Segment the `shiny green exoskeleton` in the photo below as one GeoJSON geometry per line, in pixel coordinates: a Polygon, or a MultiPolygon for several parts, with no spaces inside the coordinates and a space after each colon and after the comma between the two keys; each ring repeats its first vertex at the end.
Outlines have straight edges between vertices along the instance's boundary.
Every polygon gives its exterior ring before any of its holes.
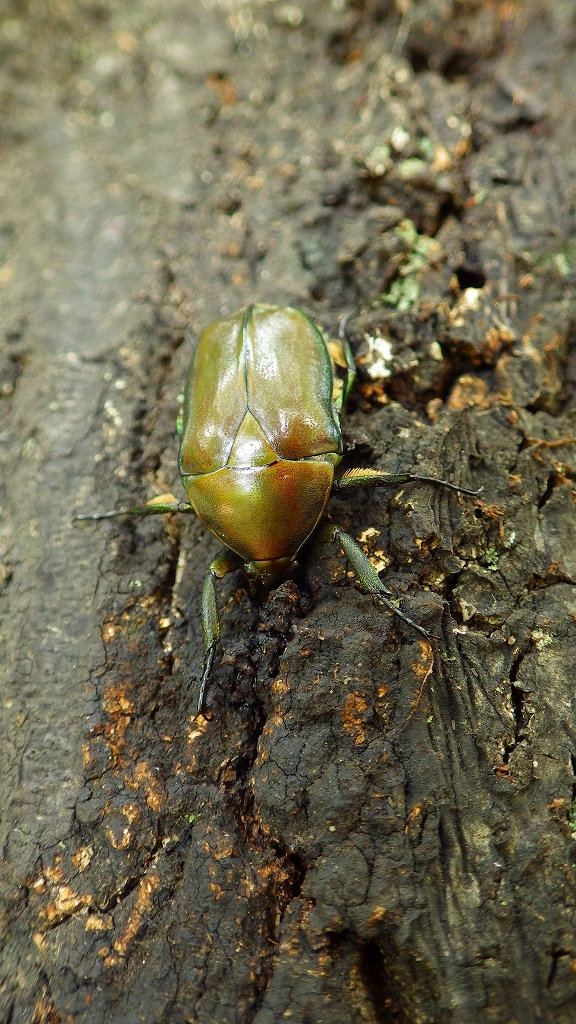
{"type": "MultiPolygon", "coordinates": [[[[370,469],[354,469],[335,479],[334,472],[343,455],[340,415],[355,377],[354,361],[342,329],[339,342],[327,342],[308,316],[295,308],[252,305],[209,326],[200,337],[186,382],[183,415],[178,429],[181,436],[179,467],[189,503],[178,502],[170,495],[159,496],[147,504],[94,515],[79,515],[77,519],[98,519],[116,515],[193,512],[226,547],[208,568],[202,599],[205,663],[197,708],[202,711],[205,689],[221,635],[214,580],[242,566],[249,577],[253,596],[262,597],[290,576],[299,550],[318,528],[331,493],[365,486],[392,485],[414,480],[440,484],[463,493],[478,493],[433,478],[406,473],[393,475],[370,469]]],[[[392,593],[381,583],[378,574],[356,542],[332,523],[324,529],[320,539],[339,542],[362,585],[392,612],[428,639],[428,632],[391,603],[392,593]]]]}
{"type": "MultiPolygon", "coordinates": [[[[322,335],[304,314],[294,309],[253,306],[212,325],[201,335],[185,388],[179,468],[191,504],[206,527],[243,560],[252,579],[263,581],[269,590],[283,580],[296,554],[318,524],[330,495],[335,467],[342,455],[340,412],[344,390],[333,396],[334,375],[331,360],[322,335]]],[[[348,372],[351,378],[354,364],[350,358],[348,372]]]]}

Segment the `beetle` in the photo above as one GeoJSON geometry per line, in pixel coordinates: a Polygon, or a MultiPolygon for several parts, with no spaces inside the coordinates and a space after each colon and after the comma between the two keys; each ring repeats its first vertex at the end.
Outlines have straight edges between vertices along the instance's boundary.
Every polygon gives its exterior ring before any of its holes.
{"type": "MultiPolygon", "coordinates": [[[[318,531],[330,494],[363,487],[388,486],[413,481],[438,484],[455,491],[475,496],[480,493],[433,477],[410,473],[391,474],[369,468],[350,469],[335,478],[335,470],[343,458],[341,415],[356,374],[355,363],[342,326],[337,341],[327,341],[312,319],[297,308],[252,304],[206,328],[199,338],[186,382],[183,412],[177,427],[180,438],[179,469],[189,502],[179,502],[171,495],[161,495],[142,505],[74,517],[95,520],[114,516],[176,512],[195,513],[208,530],[222,542],[225,548],[208,567],[202,593],[202,622],[204,638],[204,663],[197,710],[203,711],[205,691],[221,636],[215,582],[240,567],[246,571],[252,596],[260,599],[292,575],[299,550],[318,531]]],[[[336,524],[328,523],[319,538],[339,544],[364,589],[427,640],[431,634],[392,603],[393,596],[357,543],[336,524]]]]}

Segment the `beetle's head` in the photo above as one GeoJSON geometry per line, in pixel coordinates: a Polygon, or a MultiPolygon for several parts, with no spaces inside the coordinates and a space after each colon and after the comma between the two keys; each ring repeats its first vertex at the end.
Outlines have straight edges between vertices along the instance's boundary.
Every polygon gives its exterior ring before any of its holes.
{"type": "Polygon", "coordinates": [[[251,596],[257,600],[263,600],[273,590],[290,577],[296,566],[294,555],[282,558],[271,560],[246,562],[244,565],[249,581],[251,596]]]}

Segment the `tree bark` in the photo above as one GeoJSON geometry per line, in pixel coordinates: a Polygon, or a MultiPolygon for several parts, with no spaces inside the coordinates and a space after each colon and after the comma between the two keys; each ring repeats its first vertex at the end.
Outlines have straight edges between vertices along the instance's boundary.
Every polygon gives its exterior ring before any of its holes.
{"type": "Polygon", "coordinates": [[[575,217],[576,183],[574,4],[549,1],[493,4],[455,0],[260,3],[14,0],[1,10],[3,155],[0,272],[3,306],[0,348],[1,534],[1,892],[0,1021],[12,1024],[182,1024],[353,1024],[528,1024],[576,1020],[575,538],[575,217]],[[138,503],[170,490],[180,498],[174,425],[195,331],[251,301],[300,306],[333,336],[344,313],[360,373],[344,424],[346,464],[432,475],[484,490],[476,500],[420,483],[331,499],[329,516],[358,539],[408,613],[440,638],[431,647],[363,594],[334,546],[307,546],[295,577],[256,606],[239,572],[218,584],[223,637],[203,716],[195,713],[202,662],[200,587],[219,543],[192,517],[73,524],[73,514],[138,503]]]}

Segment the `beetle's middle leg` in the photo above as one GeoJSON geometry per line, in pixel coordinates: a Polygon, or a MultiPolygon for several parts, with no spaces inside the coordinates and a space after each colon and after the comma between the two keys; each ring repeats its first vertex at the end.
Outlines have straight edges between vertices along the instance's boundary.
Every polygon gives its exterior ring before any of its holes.
{"type": "Polygon", "coordinates": [[[391,600],[394,595],[384,585],[380,579],[378,573],[357,543],[337,526],[332,524],[323,529],[317,539],[323,541],[339,542],[346,557],[364,588],[395,615],[415,630],[428,641],[432,638],[432,634],[400,610],[391,600]]]}
{"type": "Polygon", "coordinates": [[[475,497],[479,495],[483,489],[474,490],[437,478],[419,474],[407,473],[390,474],[385,472],[368,468],[357,468],[346,471],[341,477],[334,480],[333,485],[333,491],[343,492],[364,487],[391,486],[413,481],[418,482],[436,484],[457,492],[475,497]]]}
{"type": "Polygon", "coordinates": [[[239,556],[229,550],[223,550],[213,561],[208,568],[202,594],[202,626],[203,630],[205,658],[197,711],[202,714],[206,687],[212,668],[216,649],[220,642],[221,632],[216,596],[215,580],[222,578],[231,572],[241,567],[243,563],[239,556]]]}

